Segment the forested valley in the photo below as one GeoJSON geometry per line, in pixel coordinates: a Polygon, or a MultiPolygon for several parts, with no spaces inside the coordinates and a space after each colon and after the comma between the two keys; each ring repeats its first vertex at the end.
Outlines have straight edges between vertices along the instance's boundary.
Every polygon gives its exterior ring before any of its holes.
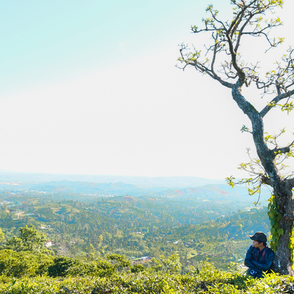
{"type": "Polygon", "coordinates": [[[154,257],[167,256],[177,253],[184,265],[194,265],[198,262],[210,258],[219,268],[225,268],[231,262],[235,262],[244,257],[244,253],[250,242],[246,236],[258,229],[268,232],[269,228],[266,210],[261,207],[254,207],[245,212],[237,212],[233,203],[227,203],[198,200],[194,201],[169,198],[160,198],[123,196],[77,200],[71,200],[71,195],[63,195],[68,199],[56,200],[50,195],[29,192],[25,195],[8,192],[2,192],[0,222],[1,227],[6,239],[19,235],[19,228],[31,225],[46,235],[47,240],[57,254],[70,257],[86,257],[90,251],[96,255],[103,255],[111,253],[126,255],[130,260],[139,260],[143,257],[154,257]]]}
{"type": "MultiPolygon", "coordinates": [[[[247,249],[251,244],[248,235],[260,230],[268,234],[270,229],[265,197],[254,204],[256,199],[243,194],[243,188],[238,191],[222,185],[209,185],[201,187],[159,190],[155,189],[147,195],[113,195],[113,187],[125,185],[102,184],[98,185],[104,194],[96,195],[92,183],[51,182],[37,186],[32,190],[27,186],[0,184],[0,208],[1,246],[0,255],[1,293],[197,293],[206,292],[218,282],[223,281],[218,287],[227,287],[241,290],[245,287],[253,288],[244,274],[243,260],[247,249]]],[[[274,280],[275,288],[278,279],[275,275],[274,280]]]]}

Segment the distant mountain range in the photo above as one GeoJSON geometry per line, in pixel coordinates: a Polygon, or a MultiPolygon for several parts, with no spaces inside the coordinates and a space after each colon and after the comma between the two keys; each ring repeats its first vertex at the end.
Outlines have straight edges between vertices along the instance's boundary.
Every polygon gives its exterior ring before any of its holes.
{"type": "MultiPolygon", "coordinates": [[[[2,177],[0,173],[0,191],[23,192],[34,192],[59,195],[72,194],[85,195],[93,197],[106,197],[125,196],[127,195],[137,197],[141,196],[166,197],[177,200],[187,201],[191,200],[233,202],[251,203],[258,201],[258,196],[249,197],[247,188],[240,186],[235,186],[233,189],[221,181],[215,180],[220,183],[213,183],[214,180],[186,177],[174,177],[168,178],[164,177],[160,178],[136,177],[96,176],[81,176],[82,179],[96,179],[96,182],[84,181],[73,181],[79,178],[78,176],[19,174],[6,174],[2,177]],[[107,179],[113,182],[97,182],[107,179]],[[72,178],[72,180],[57,180],[64,178],[72,178]],[[116,180],[122,180],[122,178],[125,182],[120,181],[116,182],[116,180]],[[202,184],[211,181],[211,184],[202,184]],[[54,181],[48,181],[54,177],[54,181]]],[[[266,201],[270,195],[269,191],[265,190],[260,200],[262,205],[267,205],[266,201]]]]}
{"type": "Polygon", "coordinates": [[[261,202],[262,205],[267,205],[267,199],[269,199],[270,195],[269,191],[264,190],[259,200],[258,199],[258,195],[250,196],[249,197],[247,188],[240,186],[236,186],[232,188],[228,185],[207,185],[205,186],[192,188],[188,188],[173,190],[164,190],[156,195],[168,197],[179,197],[183,199],[191,200],[200,199],[204,201],[241,202],[251,202],[249,203],[257,202],[261,202]]]}
{"type": "Polygon", "coordinates": [[[87,182],[96,183],[117,183],[122,182],[122,183],[134,185],[138,187],[145,187],[174,188],[178,188],[195,187],[212,184],[225,184],[225,179],[207,179],[195,177],[156,177],[122,176],[79,175],[66,175],[44,174],[22,173],[0,172],[0,182],[18,182],[23,184],[26,183],[35,183],[33,184],[55,181],[87,182]]]}

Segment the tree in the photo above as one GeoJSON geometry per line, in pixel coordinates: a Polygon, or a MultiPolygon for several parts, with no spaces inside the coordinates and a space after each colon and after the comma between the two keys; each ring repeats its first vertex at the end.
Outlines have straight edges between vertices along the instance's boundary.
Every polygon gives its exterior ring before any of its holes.
{"type": "Polygon", "coordinates": [[[24,251],[43,252],[49,252],[49,250],[44,246],[45,244],[46,238],[44,234],[36,230],[34,226],[26,226],[20,228],[20,237],[13,237],[7,241],[4,247],[4,248],[8,249],[12,249],[15,251],[24,251]]]}
{"type": "Polygon", "coordinates": [[[5,240],[5,235],[0,227],[0,243],[4,242],[5,240]]]}
{"type": "MultiPolygon", "coordinates": [[[[250,176],[238,182],[241,183],[249,183],[249,194],[260,193],[261,185],[266,185],[272,187],[272,196],[269,202],[269,216],[271,223],[271,246],[277,254],[274,263],[275,271],[285,274],[293,275],[292,265],[294,258],[293,254],[294,242],[293,226],[294,216],[294,207],[293,192],[294,182],[293,173],[290,175],[282,174],[285,167],[284,160],[293,157],[293,148],[294,142],[280,146],[281,135],[285,133],[285,129],[275,135],[267,134],[264,129],[264,118],[275,109],[279,109],[288,114],[293,110],[294,78],[293,70],[294,66],[293,55],[294,49],[289,48],[284,55],[267,70],[256,63],[251,63],[244,61],[244,52],[241,52],[241,44],[251,44],[252,49],[257,40],[256,36],[264,39],[266,46],[265,56],[269,56],[271,51],[284,42],[283,38],[274,38],[270,36],[274,28],[282,25],[280,18],[271,18],[275,9],[283,7],[283,0],[230,0],[233,7],[233,16],[231,21],[223,21],[218,17],[218,12],[210,4],[206,10],[209,14],[208,18],[203,19],[204,28],[192,27],[192,32],[196,34],[202,33],[210,35],[210,44],[206,46],[206,53],[195,47],[192,52],[185,44],[181,45],[179,62],[182,69],[193,67],[199,72],[205,74],[225,87],[230,88],[232,97],[238,106],[249,119],[251,123],[252,130],[244,126],[240,131],[250,133],[253,138],[258,158],[249,160],[250,162],[241,164],[240,168],[249,172],[250,176]],[[269,101],[264,104],[262,110],[257,110],[256,105],[249,101],[242,92],[245,87],[253,87],[261,98],[267,95],[269,101]]],[[[228,177],[228,183],[232,186],[237,183],[233,177],[228,177]]],[[[267,65],[271,63],[267,59],[267,65]]]]}

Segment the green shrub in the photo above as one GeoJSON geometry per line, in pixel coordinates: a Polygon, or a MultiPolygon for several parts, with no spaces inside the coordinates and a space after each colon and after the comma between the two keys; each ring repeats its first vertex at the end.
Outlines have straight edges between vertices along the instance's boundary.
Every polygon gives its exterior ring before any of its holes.
{"type": "Polygon", "coordinates": [[[84,262],[75,263],[68,269],[67,274],[69,276],[90,276],[105,277],[109,277],[115,272],[115,268],[113,265],[106,261],[102,260],[97,260],[99,261],[93,261],[88,263],[84,262]]]}
{"type": "Polygon", "coordinates": [[[0,250],[0,274],[3,275],[14,277],[32,276],[41,275],[47,274],[48,268],[53,262],[53,257],[46,254],[38,253],[33,253],[28,251],[18,252],[9,249],[0,250]]]}
{"type": "Polygon", "coordinates": [[[141,264],[136,264],[131,267],[131,272],[133,273],[137,273],[141,272],[145,270],[145,267],[141,264]]]}
{"type": "Polygon", "coordinates": [[[56,257],[54,258],[54,262],[48,269],[48,273],[50,277],[55,277],[59,276],[60,277],[64,277],[67,275],[68,271],[71,267],[77,263],[77,262],[70,258],[61,256],[60,257],[56,257]]]}

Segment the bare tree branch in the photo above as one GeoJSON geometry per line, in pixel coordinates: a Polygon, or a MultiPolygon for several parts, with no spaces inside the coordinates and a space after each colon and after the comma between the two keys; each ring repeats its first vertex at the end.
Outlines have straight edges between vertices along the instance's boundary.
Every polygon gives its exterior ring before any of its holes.
{"type": "Polygon", "coordinates": [[[275,97],[271,102],[266,105],[260,113],[261,118],[265,118],[263,117],[275,106],[282,100],[291,96],[294,95],[294,90],[291,90],[291,91],[284,93],[275,97]]]}

